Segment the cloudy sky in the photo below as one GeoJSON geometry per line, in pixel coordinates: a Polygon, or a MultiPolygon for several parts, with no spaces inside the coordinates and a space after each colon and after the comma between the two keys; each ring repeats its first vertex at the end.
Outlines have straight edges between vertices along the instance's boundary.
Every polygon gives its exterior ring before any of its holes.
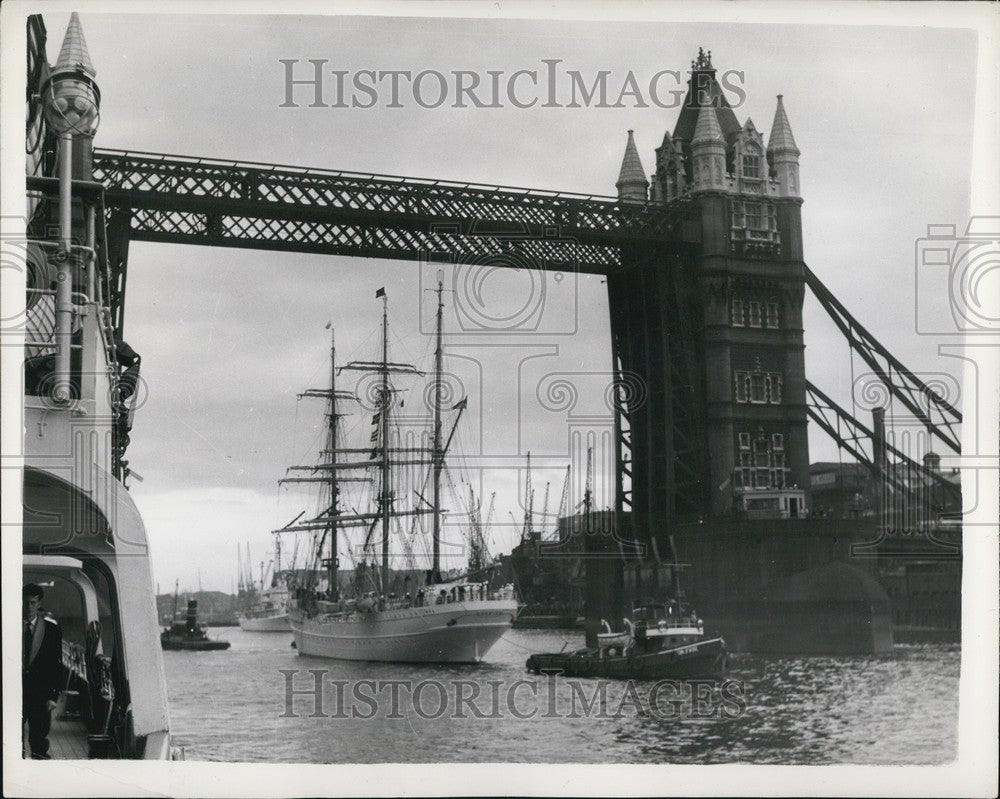
{"type": "MultiPolygon", "coordinates": [[[[908,28],[283,16],[103,15],[83,10],[82,21],[104,100],[96,146],[613,195],[627,130],[633,129],[646,172],[653,171],[653,150],[676,120],[677,108],[640,107],[630,98],[619,108],[464,108],[421,108],[406,90],[397,109],[384,97],[373,108],[308,108],[309,90],[296,90],[300,108],[285,108],[284,59],[327,59],[329,70],[504,71],[544,71],[546,58],[589,78],[606,69],[616,93],[631,70],[642,88],[659,70],[686,70],[700,45],[711,50],[717,70],[740,70],[746,98],[736,113],[768,134],[780,92],[800,150],[806,262],[860,320],[914,371],[957,374],[958,361],[937,355],[941,337],[916,334],[915,307],[944,319],[945,284],[932,275],[918,288],[913,253],[929,222],[963,224],[968,216],[976,41],[969,30],[908,28]]],[[[143,479],[131,488],[150,532],[157,579],[164,591],[178,577],[183,586],[231,590],[237,542],[249,542],[256,560],[271,546],[268,531],[299,513],[306,498],[276,486],[287,465],[310,462],[317,444],[317,408],[296,402],[296,393],[328,380],[329,321],[334,323],[342,358],[374,358],[379,309],[373,292],[385,285],[390,301],[393,360],[411,360],[426,368],[436,270],[421,270],[414,263],[137,243],[131,248],[125,334],[141,355],[148,394],[136,418],[128,460],[143,479]]],[[[515,542],[519,472],[527,450],[535,457],[536,506],[548,481],[556,509],[573,431],[599,432],[610,422],[602,400],[610,359],[605,288],[599,278],[550,275],[543,287],[530,272],[483,275],[481,306],[493,317],[513,314],[541,297],[535,334],[476,335],[463,331],[462,304],[475,304],[468,285],[448,273],[449,368],[471,399],[463,443],[481,472],[475,485],[498,493],[494,545],[503,552],[515,542]],[[552,399],[560,380],[577,386],[578,402],[569,410],[552,399]]],[[[840,402],[850,406],[851,361],[846,345],[815,301],[806,298],[807,375],[840,402]]],[[[46,14],[50,60],[55,60],[69,14],[46,14]]],[[[813,430],[811,460],[836,460],[836,449],[813,430]]],[[[599,468],[598,503],[613,501],[599,468]]]]}

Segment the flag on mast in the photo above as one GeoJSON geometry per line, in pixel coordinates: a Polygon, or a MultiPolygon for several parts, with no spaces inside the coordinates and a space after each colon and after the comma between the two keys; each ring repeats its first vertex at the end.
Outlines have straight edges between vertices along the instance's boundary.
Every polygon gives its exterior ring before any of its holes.
{"type": "Polygon", "coordinates": [[[376,298],[385,297],[385,289],[384,287],[377,289],[375,296],[376,298]]]}

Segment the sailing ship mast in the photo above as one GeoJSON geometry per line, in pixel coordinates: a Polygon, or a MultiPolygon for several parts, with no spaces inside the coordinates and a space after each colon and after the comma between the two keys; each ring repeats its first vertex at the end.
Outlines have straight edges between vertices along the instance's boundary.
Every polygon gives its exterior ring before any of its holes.
{"type": "Polygon", "coordinates": [[[381,595],[388,596],[389,564],[389,543],[392,497],[391,475],[389,455],[389,417],[390,397],[389,390],[387,299],[384,289],[380,289],[383,302],[382,335],[381,388],[379,417],[381,432],[381,473],[379,503],[382,531],[382,562],[380,575],[381,595]]]}
{"type": "Polygon", "coordinates": [[[391,436],[391,414],[395,389],[390,382],[390,374],[396,373],[423,376],[413,365],[389,361],[387,297],[384,289],[378,289],[375,297],[383,300],[381,331],[381,358],[377,361],[352,361],[338,369],[335,364],[335,348],[331,344],[331,384],[328,390],[310,389],[299,397],[327,397],[330,401],[327,453],[330,459],[312,466],[291,466],[288,471],[329,471],[328,475],[321,477],[284,477],[280,483],[328,482],[331,497],[329,506],[314,518],[299,523],[298,518],[276,532],[323,531],[317,550],[322,553],[327,535],[331,538],[331,558],[326,562],[332,591],[336,593],[337,533],[345,527],[368,526],[365,548],[367,552],[377,528],[381,534],[381,565],[377,585],[382,595],[388,595],[390,586],[389,556],[392,518],[433,514],[433,544],[431,568],[428,574],[428,583],[441,582],[441,487],[445,455],[449,450],[468,400],[464,397],[451,408],[458,413],[445,441],[443,433],[443,284],[439,277],[437,290],[438,301],[435,357],[433,439],[431,448],[399,448],[402,453],[418,453],[417,457],[392,457],[391,436]],[[336,389],[336,374],[344,369],[375,373],[378,377],[378,396],[373,424],[377,432],[368,448],[346,448],[337,446],[338,399],[357,399],[356,395],[336,389]],[[396,509],[392,467],[429,464],[432,468],[433,494],[429,508],[396,509]],[[348,470],[378,468],[378,489],[375,499],[375,513],[341,512],[339,505],[339,481],[367,481],[372,478],[341,477],[340,472],[348,470]],[[370,453],[368,461],[338,461],[338,453],[370,453]],[[430,454],[430,459],[419,458],[422,453],[430,454]]]}
{"type": "MultiPolygon", "coordinates": [[[[339,600],[338,573],[338,565],[339,549],[337,515],[339,511],[339,483],[337,469],[330,469],[330,526],[328,532],[330,543],[329,557],[326,564],[328,575],[328,590],[332,601],[339,600]]],[[[336,465],[338,415],[336,385],[336,361],[335,332],[331,322],[331,362],[329,407],[328,446],[331,462],[336,465]]]]}
{"type": "Polygon", "coordinates": [[[441,493],[441,475],[443,468],[443,458],[441,434],[442,430],[441,412],[442,394],[443,349],[442,342],[443,307],[443,283],[439,276],[437,291],[436,334],[433,423],[433,505],[432,552],[432,565],[430,577],[430,584],[440,583],[441,493]]]}

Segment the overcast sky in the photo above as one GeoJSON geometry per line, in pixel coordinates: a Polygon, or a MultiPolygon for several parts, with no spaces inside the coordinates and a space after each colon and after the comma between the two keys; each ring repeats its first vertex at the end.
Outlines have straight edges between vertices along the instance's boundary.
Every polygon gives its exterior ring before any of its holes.
{"type": "MultiPolygon", "coordinates": [[[[976,40],[972,31],[937,29],[304,17],[98,15],[84,12],[81,18],[103,98],[96,146],[613,195],[628,128],[633,130],[646,173],[654,169],[654,152],[679,110],[651,107],[585,108],[420,108],[404,90],[401,107],[309,108],[309,90],[295,93],[301,108],[284,108],[284,59],[328,59],[328,69],[437,71],[544,70],[543,58],[589,78],[607,69],[616,94],[631,69],[642,88],[661,69],[686,71],[699,46],[711,49],[717,70],[741,70],[746,100],[735,112],[768,135],[780,92],[801,154],[805,260],[867,327],[914,371],[957,374],[958,361],[937,355],[942,338],[914,332],[917,299],[945,319],[944,281],[916,290],[915,244],[931,222],[964,225],[968,215],[976,40]]],[[[303,497],[277,488],[286,466],[312,460],[319,419],[295,394],[328,381],[328,322],[333,321],[343,358],[372,358],[380,307],[373,292],[384,285],[390,299],[393,357],[428,367],[428,327],[435,271],[404,262],[134,243],[130,252],[125,338],[140,354],[149,397],[137,414],[128,458],[143,480],[131,488],[148,527],[159,584],[231,590],[237,542],[249,542],[257,560],[270,548],[269,530],[302,511],[303,497]]],[[[498,491],[495,544],[506,552],[516,540],[518,470],[528,449],[538,460],[535,481],[539,506],[546,481],[551,482],[550,512],[558,505],[571,430],[600,430],[609,421],[603,399],[610,363],[605,287],[599,278],[548,276],[535,335],[469,335],[453,310],[474,303],[463,281],[448,299],[449,366],[471,398],[464,444],[494,468],[482,477],[485,492],[498,491]],[[570,411],[557,402],[562,379],[576,385],[580,399],[570,411]]],[[[851,362],[846,344],[815,301],[806,298],[806,375],[844,405],[850,405],[851,362]]],[[[515,313],[540,295],[536,276],[525,272],[483,275],[483,303],[493,317],[515,313]]],[[[46,14],[51,62],[57,55],[69,15],[46,14]]],[[[835,447],[812,431],[810,460],[837,460],[835,447]]],[[[598,503],[613,502],[606,481],[599,480],[598,503]]]]}

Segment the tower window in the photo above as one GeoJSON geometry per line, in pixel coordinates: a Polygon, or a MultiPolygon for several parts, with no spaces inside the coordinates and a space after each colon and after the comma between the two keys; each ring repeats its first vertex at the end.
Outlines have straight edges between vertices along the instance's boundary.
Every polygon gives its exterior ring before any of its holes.
{"type": "MultiPolygon", "coordinates": [[[[752,454],[748,451],[740,453],[739,461],[740,465],[736,472],[736,481],[737,487],[745,487],[749,488],[753,487],[752,476],[752,454]]],[[[744,434],[740,433],[741,439],[745,434],[749,439],[749,433],[744,434]]]]}
{"type": "Polygon", "coordinates": [[[742,432],[738,434],[740,442],[752,440],[752,452],[749,448],[739,453],[738,464],[734,471],[734,482],[737,488],[754,489],[763,489],[782,488],[788,485],[788,471],[784,452],[775,450],[774,443],[782,434],[768,435],[760,430],[755,436],[748,432],[742,432]]]}
{"type": "Polygon", "coordinates": [[[779,433],[772,434],[772,448],[776,451],[783,451],[783,434],[779,433]]]}
{"type": "Polygon", "coordinates": [[[739,403],[766,404],[780,404],[782,400],[782,377],[777,373],[753,371],[736,371],[734,383],[735,393],[735,401],[739,403]]]}
{"type": "Polygon", "coordinates": [[[738,436],[739,448],[742,450],[750,450],[750,434],[747,432],[741,432],[738,436]]]}
{"type": "Polygon", "coordinates": [[[778,328],[779,326],[778,303],[774,302],[768,302],[766,305],[766,328],[778,328]]]}
{"type": "Polygon", "coordinates": [[[759,156],[749,155],[744,155],[742,159],[742,173],[744,178],[759,178],[761,175],[761,160],[759,156]]]}
{"type": "Polygon", "coordinates": [[[736,401],[740,403],[748,402],[748,393],[749,375],[745,372],[736,372],[735,381],[735,391],[736,401]]]}
{"type": "Polygon", "coordinates": [[[761,303],[752,300],[749,304],[749,325],[752,327],[762,327],[761,303]]]}
{"type": "Polygon", "coordinates": [[[735,299],[732,301],[731,320],[731,324],[734,326],[746,326],[746,321],[744,303],[741,299],[735,299]]]}
{"type": "Polygon", "coordinates": [[[767,388],[767,402],[770,404],[781,404],[781,399],[782,382],[780,375],[769,373],[766,378],[767,388]]]}
{"type": "Polygon", "coordinates": [[[785,473],[784,464],[784,454],[775,452],[772,457],[773,466],[772,477],[773,485],[778,488],[784,487],[784,477],[785,473]]]}
{"type": "Polygon", "coordinates": [[[764,228],[763,221],[763,211],[761,203],[745,203],[746,215],[746,228],[753,230],[760,230],[764,228]]]}

